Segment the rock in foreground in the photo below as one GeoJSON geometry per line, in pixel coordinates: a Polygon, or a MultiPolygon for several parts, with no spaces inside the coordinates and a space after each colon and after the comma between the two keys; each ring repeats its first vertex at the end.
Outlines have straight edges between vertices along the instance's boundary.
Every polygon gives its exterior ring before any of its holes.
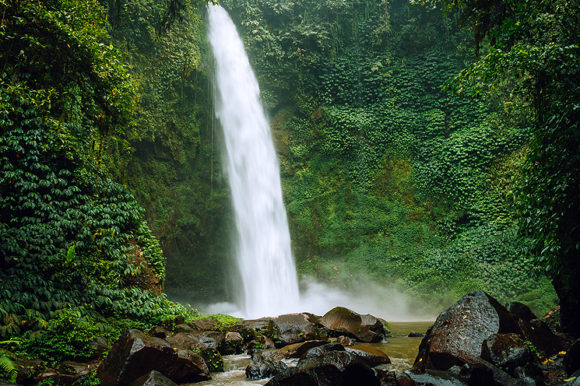
{"type": "Polygon", "coordinates": [[[112,347],[107,357],[99,367],[97,373],[102,385],[130,385],[140,378],[148,374],[153,370],[157,370],[175,383],[181,383],[196,382],[209,379],[209,370],[202,357],[188,350],[174,350],[167,341],[160,338],[149,336],[138,330],[129,330],[112,347]]]}
{"type": "Polygon", "coordinates": [[[371,343],[380,342],[384,340],[388,333],[388,331],[385,326],[386,322],[379,318],[369,315],[362,315],[343,307],[336,307],[324,315],[320,320],[319,323],[331,332],[333,336],[346,335],[352,337],[362,342],[371,343]]]}

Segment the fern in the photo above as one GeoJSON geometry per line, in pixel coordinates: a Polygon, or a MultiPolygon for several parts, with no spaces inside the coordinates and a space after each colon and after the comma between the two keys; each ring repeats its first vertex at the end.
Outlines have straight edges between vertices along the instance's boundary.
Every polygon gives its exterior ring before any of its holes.
{"type": "Polygon", "coordinates": [[[16,367],[11,357],[4,353],[0,353],[0,379],[5,379],[12,383],[16,381],[17,372],[16,367]]]}

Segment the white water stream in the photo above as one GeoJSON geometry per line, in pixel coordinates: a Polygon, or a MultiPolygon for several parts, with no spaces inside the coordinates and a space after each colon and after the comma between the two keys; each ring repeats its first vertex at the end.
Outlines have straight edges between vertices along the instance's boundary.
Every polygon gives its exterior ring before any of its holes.
{"type": "Polygon", "coordinates": [[[209,40],[215,60],[215,74],[216,90],[215,94],[216,114],[224,131],[226,168],[231,190],[237,233],[236,262],[241,280],[240,299],[238,303],[244,317],[251,318],[276,315],[297,310],[299,303],[299,294],[296,270],[291,250],[289,230],[282,194],[279,167],[269,125],[260,100],[260,90],[234,23],[224,9],[217,5],[210,5],[208,9],[209,29],[209,40]]]}

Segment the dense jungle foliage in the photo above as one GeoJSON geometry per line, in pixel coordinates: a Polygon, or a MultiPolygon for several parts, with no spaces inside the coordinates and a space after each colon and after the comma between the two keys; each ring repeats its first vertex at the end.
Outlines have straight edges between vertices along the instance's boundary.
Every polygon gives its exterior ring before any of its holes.
{"type": "Polygon", "coordinates": [[[524,194],[518,190],[533,137],[533,119],[529,108],[491,93],[472,98],[443,91],[441,86],[477,59],[470,31],[456,27],[462,21],[460,12],[443,12],[442,6],[424,6],[406,1],[295,2],[265,1],[227,1],[241,28],[263,90],[263,98],[270,110],[277,135],[294,246],[301,271],[346,286],[369,276],[380,283],[395,283],[433,301],[433,293],[442,303],[472,288],[482,288],[502,300],[519,298],[540,309],[551,306],[554,296],[542,267],[530,252],[532,239],[518,232],[522,215],[516,205],[524,194]]]}
{"type": "MultiPolygon", "coordinates": [[[[563,304],[563,317],[573,329],[579,316],[564,311],[579,308],[579,201],[579,5],[577,1],[494,1],[482,8],[478,1],[334,0],[222,0],[236,21],[261,85],[263,101],[269,113],[280,159],[284,192],[299,272],[347,288],[365,280],[397,286],[440,307],[473,288],[483,289],[501,300],[523,300],[541,313],[556,303],[550,274],[563,304]]],[[[90,344],[98,335],[113,341],[124,327],[152,325],[193,311],[165,299],[163,284],[170,297],[191,302],[226,299],[231,219],[228,190],[221,171],[220,136],[212,106],[211,69],[201,3],[179,0],[0,0],[0,334],[3,347],[54,360],[91,356],[90,344]]],[[[8,361],[0,352],[0,364],[8,361]]]]}
{"type": "MultiPolygon", "coordinates": [[[[96,336],[116,339],[122,330],[130,326],[145,326],[173,319],[178,315],[195,315],[194,311],[167,300],[161,291],[166,277],[164,256],[146,221],[143,209],[118,177],[124,157],[132,149],[129,141],[145,135],[135,118],[143,91],[116,40],[110,35],[106,6],[96,1],[19,1],[1,1],[2,22],[0,32],[0,171],[0,334],[3,346],[35,356],[56,360],[64,358],[81,358],[92,355],[90,345],[96,336]]],[[[174,10],[169,2],[158,9],[160,22],[151,24],[165,25],[187,10],[174,10]]]]}

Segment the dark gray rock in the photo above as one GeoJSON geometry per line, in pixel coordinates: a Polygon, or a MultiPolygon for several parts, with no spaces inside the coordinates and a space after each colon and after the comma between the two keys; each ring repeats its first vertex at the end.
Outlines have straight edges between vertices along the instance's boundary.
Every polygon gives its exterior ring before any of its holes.
{"type": "Polygon", "coordinates": [[[273,339],[277,345],[283,346],[304,341],[318,339],[320,336],[318,330],[311,321],[311,315],[304,313],[296,313],[294,314],[285,314],[272,319],[277,335],[277,339],[273,339]]]}
{"type": "Polygon", "coordinates": [[[285,358],[303,358],[307,351],[313,348],[327,344],[328,344],[328,341],[318,340],[313,340],[289,345],[279,349],[278,352],[282,353],[285,358]]]}
{"type": "Polygon", "coordinates": [[[225,355],[238,354],[242,353],[244,349],[244,339],[239,332],[231,331],[226,334],[220,346],[220,352],[225,355]]]}
{"type": "Polygon", "coordinates": [[[388,332],[385,327],[385,323],[382,319],[369,315],[361,315],[353,311],[343,307],[336,307],[324,315],[318,322],[328,330],[330,335],[334,336],[345,335],[356,339],[362,342],[379,342],[384,340],[388,332]]]}
{"type": "Polygon", "coordinates": [[[580,369],[580,339],[577,339],[572,345],[567,352],[564,358],[563,362],[567,373],[570,375],[580,369]]]}
{"type": "Polygon", "coordinates": [[[193,333],[194,331],[194,329],[190,326],[187,324],[183,323],[183,324],[176,325],[174,329],[173,330],[174,333],[193,333]]]}
{"type": "Polygon", "coordinates": [[[166,329],[161,326],[156,326],[149,330],[148,333],[150,335],[159,338],[164,339],[171,335],[171,333],[166,329]]]}
{"type": "Polygon", "coordinates": [[[409,371],[399,374],[397,374],[397,382],[399,385],[426,386],[462,386],[466,384],[448,372],[429,370],[428,372],[420,374],[416,374],[409,371]]]}
{"type": "Polygon", "coordinates": [[[147,335],[143,332],[138,330],[129,330],[114,344],[108,355],[98,368],[97,375],[103,385],[130,385],[138,379],[153,370],[159,371],[176,383],[196,382],[209,379],[209,370],[202,357],[188,350],[176,350],[165,340],[147,335]]]}
{"type": "Polygon", "coordinates": [[[509,372],[513,371],[516,367],[524,365],[529,362],[534,360],[534,356],[521,335],[512,333],[506,334],[495,334],[486,339],[483,344],[481,357],[486,360],[499,367],[508,369],[509,372]]]}
{"type": "Polygon", "coordinates": [[[217,320],[216,318],[210,317],[212,318],[204,318],[195,320],[189,323],[190,327],[195,330],[198,331],[214,331],[218,330],[222,327],[222,323],[217,320]]]}
{"type": "Polygon", "coordinates": [[[534,319],[537,319],[536,315],[531,311],[529,307],[522,303],[518,302],[511,302],[507,304],[506,309],[513,314],[516,319],[521,320],[528,322],[534,319]]]}
{"type": "Polygon", "coordinates": [[[471,364],[474,358],[480,357],[483,342],[492,335],[499,333],[520,333],[521,331],[513,316],[500,304],[494,299],[482,291],[473,291],[465,296],[448,309],[439,315],[435,323],[427,332],[421,343],[414,367],[415,372],[420,373],[427,369],[438,370],[446,370],[455,365],[471,364]]]}
{"type": "Polygon", "coordinates": [[[411,331],[408,335],[408,337],[415,338],[419,338],[424,337],[424,334],[420,332],[416,331],[411,331]]]}
{"type": "Polygon", "coordinates": [[[344,348],[347,352],[352,353],[356,355],[366,364],[370,367],[380,366],[379,365],[391,363],[391,361],[388,355],[379,350],[374,347],[367,345],[363,344],[359,344],[344,348]]]}
{"type": "Polygon", "coordinates": [[[538,352],[545,357],[550,357],[565,349],[565,342],[561,337],[553,333],[546,323],[541,320],[535,319],[528,322],[521,320],[518,323],[522,334],[526,340],[530,341],[538,352]]]}
{"type": "Polygon", "coordinates": [[[170,379],[166,377],[161,373],[155,370],[153,370],[136,381],[130,386],[177,386],[177,384],[170,379]]]}
{"type": "Polygon", "coordinates": [[[322,345],[318,345],[315,347],[308,349],[301,357],[301,359],[311,358],[315,358],[323,355],[326,353],[334,351],[345,351],[345,349],[342,345],[337,342],[327,343],[322,345]]]}
{"type": "Polygon", "coordinates": [[[296,368],[289,368],[271,379],[267,384],[272,386],[279,385],[294,385],[298,386],[315,385],[332,386],[337,385],[341,386],[360,385],[379,386],[380,383],[374,372],[359,359],[356,355],[342,351],[332,351],[318,357],[301,360],[298,364],[296,368]]]}
{"type": "Polygon", "coordinates": [[[190,335],[199,341],[199,342],[208,347],[219,350],[225,338],[225,334],[220,331],[213,331],[210,330],[206,331],[196,331],[189,334],[190,335]]]}
{"type": "Polygon", "coordinates": [[[252,356],[252,361],[246,368],[245,372],[248,379],[255,380],[272,377],[288,369],[288,366],[278,358],[265,354],[265,352],[257,352],[252,356]]]}

